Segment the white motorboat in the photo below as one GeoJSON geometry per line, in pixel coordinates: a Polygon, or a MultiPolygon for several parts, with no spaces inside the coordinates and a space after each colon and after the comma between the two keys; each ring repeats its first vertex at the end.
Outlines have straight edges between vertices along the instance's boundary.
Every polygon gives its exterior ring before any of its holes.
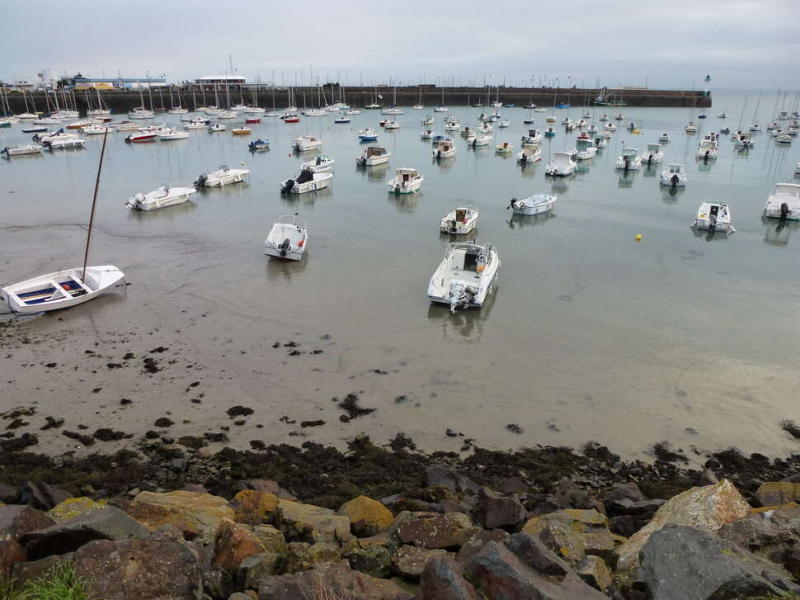
{"type": "Polygon", "coordinates": [[[545,172],[546,175],[557,176],[568,176],[574,174],[576,167],[576,162],[572,160],[570,152],[555,152],[550,162],[546,165],[545,172]]]}
{"type": "Polygon", "coordinates": [[[466,140],[467,145],[471,147],[475,147],[488,146],[493,139],[493,135],[485,133],[481,133],[480,135],[473,135],[469,136],[466,140]]]}
{"type": "Polygon", "coordinates": [[[459,131],[460,126],[458,122],[446,122],[444,126],[444,131],[449,132],[455,131],[459,131]]]}
{"type": "Polygon", "coordinates": [[[587,129],[587,133],[590,135],[593,135],[597,133],[598,132],[598,128],[593,124],[587,129]]]}
{"type": "Polygon", "coordinates": [[[202,173],[194,183],[194,187],[218,187],[238,183],[244,180],[250,171],[247,169],[233,169],[223,165],[217,171],[202,173]]]}
{"type": "Polygon", "coordinates": [[[507,155],[512,153],[514,145],[507,142],[503,142],[495,146],[497,154],[507,155]]]}
{"type": "Polygon", "coordinates": [[[313,173],[326,171],[331,169],[335,162],[335,160],[329,156],[320,154],[315,157],[314,160],[307,162],[301,164],[301,170],[309,170],[313,173]]]}
{"type": "Polygon", "coordinates": [[[408,167],[401,167],[396,170],[395,177],[386,183],[390,193],[401,194],[408,194],[416,192],[419,190],[424,179],[423,177],[416,169],[408,167]]]}
{"type": "Polygon", "coordinates": [[[542,135],[540,131],[536,129],[529,129],[527,134],[522,136],[521,140],[523,146],[536,145],[540,144],[542,140],[542,135]]]}
{"type": "Polygon", "coordinates": [[[227,127],[225,124],[219,123],[215,123],[208,126],[207,129],[209,133],[222,132],[226,131],[227,127]]]}
{"type": "Polygon", "coordinates": [[[658,139],[659,143],[669,143],[671,140],[670,135],[665,132],[660,135],[658,139]]]}
{"type": "Polygon", "coordinates": [[[730,137],[734,143],[735,147],[738,147],[748,149],[754,147],[754,143],[752,138],[752,134],[748,132],[738,131],[730,137]]]}
{"type": "Polygon", "coordinates": [[[358,131],[358,137],[360,141],[377,141],[378,136],[372,128],[368,127],[364,129],[358,131]]]}
{"type": "Polygon", "coordinates": [[[623,148],[621,155],[617,159],[615,163],[615,169],[627,171],[634,170],[639,170],[641,166],[641,159],[636,148],[623,148]]]}
{"type": "Polygon", "coordinates": [[[594,144],[596,148],[601,149],[607,147],[608,142],[607,141],[606,137],[602,135],[596,135],[594,139],[594,144]]]}
{"type": "Polygon", "coordinates": [[[218,119],[222,120],[226,120],[235,119],[238,117],[238,113],[233,110],[220,110],[216,115],[218,119]]]}
{"type": "Polygon", "coordinates": [[[680,164],[670,164],[661,174],[660,181],[660,185],[671,187],[685,187],[687,183],[687,177],[684,165],[680,164]]]}
{"type": "Polygon", "coordinates": [[[42,140],[42,145],[49,150],[75,148],[84,148],[86,140],[74,134],[58,134],[60,135],[50,136],[42,140]]]}
{"type": "Polygon", "coordinates": [[[613,123],[609,122],[604,125],[604,131],[609,132],[616,132],[617,130],[617,126],[613,123]]]}
{"type": "MultiPolygon", "coordinates": [[[[433,149],[433,157],[436,159],[445,159],[454,157],[456,154],[456,147],[452,140],[446,139],[438,142],[438,147],[433,149]]],[[[488,139],[492,139],[490,135],[488,139]]]]}
{"type": "Polygon", "coordinates": [[[19,120],[33,120],[38,119],[38,115],[33,113],[27,112],[23,113],[22,113],[14,115],[15,118],[19,120]]]}
{"type": "Polygon", "coordinates": [[[189,110],[185,108],[179,106],[168,110],[169,115],[170,114],[188,114],[189,110]]]}
{"type": "Polygon", "coordinates": [[[475,130],[471,127],[467,125],[461,129],[460,134],[463,137],[468,137],[475,134],[475,130]]]}
{"type": "Polygon", "coordinates": [[[21,145],[6,147],[0,150],[0,154],[4,154],[6,158],[10,158],[14,156],[21,156],[26,155],[41,154],[43,146],[31,144],[33,145],[21,145]]]}
{"type": "Polygon", "coordinates": [[[517,154],[517,161],[523,165],[530,164],[541,161],[541,151],[538,145],[532,144],[534,145],[524,145],[522,150],[517,154]]]}
{"type": "Polygon", "coordinates": [[[125,206],[131,210],[150,211],[180,204],[188,201],[191,194],[195,194],[198,191],[193,187],[178,187],[164,186],[145,194],[141,193],[137,193],[126,201],[125,206]]]}
{"type": "Polygon", "coordinates": [[[431,301],[449,305],[452,312],[460,308],[481,307],[492,292],[492,284],[500,265],[500,259],[493,245],[480,245],[472,243],[450,243],[447,249],[444,258],[432,276],[428,286],[427,295],[431,301]]]}
{"type": "Polygon", "coordinates": [[[387,115],[401,115],[405,114],[402,109],[395,106],[391,107],[387,107],[382,109],[380,114],[387,115]]]}
{"type": "Polygon", "coordinates": [[[357,109],[348,109],[350,110],[346,110],[344,114],[347,115],[360,115],[361,113],[361,111],[357,109]]]}
{"type": "Polygon", "coordinates": [[[723,118],[727,118],[727,111],[723,111],[719,113],[718,114],[718,118],[725,119],[723,118]]]}
{"type": "MultiPolygon", "coordinates": [[[[800,184],[780,183],[775,186],[773,191],[768,198],[762,213],[764,217],[785,220],[800,221],[800,184]]],[[[794,173],[800,174],[800,163],[798,163],[794,173]]]]}
{"type": "Polygon", "coordinates": [[[313,135],[307,134],[293,140],[292,145],[293,150],[300,152],[304,152],[320,148],[322,145],[322,141],[313,135]]]}
{"type": "Polygon", "coordinates": [[[779,128],[780,126],[778,122],[777,121],[773,121],[773,122],[767,125],[766,128],[769,131],[775,130],[779,128]]]}
{"type": "Polygon", "coordinates": [[[453,235],[465,235],[473,231],[477,224],[480,214],[477,208],[473,207],[457,207],[450,212],[440,221],[440,232],[453,235]]]}
{"type": "Polygon", "coordinates": [[[117,131],[138,131],[140,126],[136,123],[129,121],[122,121],[113,125],[117,131]]]}
{"type": "Polygon", "coordinates": [[[576,141],[576,151],[575,158],[580,161],[592,159],[597,155],[597,148],[590,137],[586,136],[586,137],[580,136],[576,141]]]}
{"type": "Polygon", "coordinates": [[[515,214],[530,216],[536,215],[550,211],[557,200],[557,196],[545,193],[541,193],[522,199],[512,198],[507,209],[511,208],[515,214]]]}
{"type": "Polygon", "coordinates": [[[624,120],[624,116],[622,113],[618,113],[614,118],[616,120],[620,121],[624,120]]]}
{"type": "Polygon", "coordinates": [[[705,136],[703,140],[699,143],[698,149],[696,153],[696,158],[704,160],[709,160],[716,159],[718,155],[718,144],[716,138],[712,136],[705,136]]]}
{"type": "Polygon", "coordinates": [[[604,113],[599,119],[599,121],[604,122],[605,122],[609,121],[609,117],[604,113]]]}
{"type": "Polygon", "coordinates": [[[435,108],[434,107],[434,112],[449,112],[449,108],[445,106],[439,106],[435,108]]]}
{"type": "Polygon", "coordinates": [[[82,133],[89,135],[103,135],[107,133],[110,134],[114,132],[114,131],[111,127],[98,125],[96,124],[92,124],[87,126],[86,126],[81,129],[82,133]]]}
{"type": "Polygon", "coordinates": [[[491,133],[493,130],[493,126],[491,123],[485,122],[478,126],[477,130],[475,130],[479,133],[485,133],[483,134],[491,133]]]}
{"type": "Polygon", "coordinates": [[[338,117],[334,119],[334,123],[339,124],[346,124],[351,122],[351,120],[347,115],[343,115],[338,117]]]}
{"type": "Polygon", "coordinates": [[[435,123],[435,119],[432,115],[428,114],[421,120],[421,124],[426,125],[432,125],[435,123]]]}
{"type": "Polygon", "coordinates": [[[785,145],[790,145],[792,142],[792,136],[788,133],[782,133],[777,136],[775,140],[776,144],[785,145]]]}
{"type": "Polygon", "coordinates": [[[697,212],[697,216],[695,221],[693,227],[700,230],[707,230],[711,232],[720,231],[722,232],[733,231],[731,220],[730,210],[727,204],[714,200],[707,200],[702,202],[697,212]]]}
{"type": "Polygon", "coordinates": [[[506,128],[510,127],[510,121],[506,119],[506,120],[501,121],[498,123],[498,127],[501,128],[506,128]]]}
{"type": "Polygon", "coordinates": [[[203,129],[207,126],[203,123],[201,122],[188,122],[184,124],[184,129],[187,130],[196,130],[203,129]]]}
{"type": "Polygon", "coordinates": [[[430,139],[432,139],[435,134],[436,133],[432,130],[426,130],[421,133],[421,139],[425,140],[430,139]]]}
{"type": "Polygon", "coordinates": [[[307,223],[295,215],[282,215],[271,229],[265,241],[265,254],[272,257],[290,260],[301,260],[307,247],[308,239],[308,232],[307,223]]]}
{"type": "Polygon", "coordinates": [[[244,114],[257,115],[263,115],[266,113],[266,109],[260,107],[252,106],[244,108],[243,112],[244,114]]]}
{"type": "Polygon", "coordinates": [[[685,128],[685,132],[691,134],[693,133],[697,133],[698,129],[698,126],[691,121],[689,121],[686,126],[685,128]]]}
{"type": "Polygon", "coordinates": [[[154,112],[143,108],[136,108],[129,113],[128,118],[136,120],[142,120],[154,118],[154,112]]]}
{"type": "Polygon", "coordinates": [[[302,170],[299,176],[293,179],[288,179],[279,183],[282,194],[301,194],[320,190],[327,188],[333,177],[333,173],[328,172],[314,173],[308,170],[302,170]]]}
{"type": "Polygon", "coordinates": [[[327,111],[320,109],[308,109],[302,113],[307,117],[323,117],[328,115],[327,111]]]}
{"type": "Polygon", "coordinates": [[[159,140],[164,141],[187,139],[189,138],[189,133],[185,131],[181,131],[177,129],[172,128],[168,128],[158,132],[158,136],[159,140]]]}
{"type": "Polygon", "coordinates": [[[412,110],[422,110],[424,109],[424,105],[420,104],[417,104],[412,107],[412,110]]]}
{"type": "Polygon", "coordinates": [[[367,146],[361,155],[357,156],[356,163],[359,166],[364,166],[369,167],[387,163],[392,154],[393,153],[387,151],[385,147],[379,146],[367,146]]]}
{"type": "Polygon", "coordinates": [[[400,125],[399,122],[391,120],[387,120],[383,125],[386,130],[390,130],[399,129],[400,125]]]}
{"type": "Polygon", "coordinates": [[[660,164],[663,160],[663,153],[661,149],[661,145],[657,143],[655,144],[648,144],[647,149],[642,157],[642,163],[648,166],[655,164],[660,164]]]}

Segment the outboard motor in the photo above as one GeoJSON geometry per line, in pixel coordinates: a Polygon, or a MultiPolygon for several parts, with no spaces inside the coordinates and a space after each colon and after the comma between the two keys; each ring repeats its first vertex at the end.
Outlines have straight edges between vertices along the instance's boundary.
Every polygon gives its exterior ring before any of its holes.
{"type": "Polygon", "coordinates": [[[706,150],[703,160],[704,160],[704,163],[707,163],[709,159],[710,155],[710,150],[706,150]]]}
{"type": "Polygon", "coordinates": [[[194,183],[195,187],[200,186],[205,186],[207,182],[208,177],[208,173],[202,173],[197,179],[194,183]]]}
{"type": "Polygon", "coordinates": [[[400,184],[396,184],[394,188],[395,193],[400,193],[401,189],[401,188],[400,184]]]}
{"type": "Polygon", "coordinates": [[[647,163],[648,167],[652,165],[653,156],[652,152],[651,152],[648,157],[648,159],[647,163]]]}
{"type": "Polygon", "coordinates": [[[788,203],[783,203],[781,204],[780,209],[780,219],[781,221],[785,221],[788,217],[789,213],[789,208],[788,203]]]}
{"type": "Polygon", "coordinates": [[[283,188],[282,186],[281,192],[282,194],[286,194],[291,193],[292,190],[295,184],[295,180],[291,179],[290,179],[285,182],[283,188]]]}
{"type": "Polygon", "coordinates": [[[287,238],[277,247],[280,252],[281,257],[285,257],[287,253],[290,249],[291,247],[291,243],[289,238],[287,238]]]}
{"type": "Polygon", "coordinates": [[[513,208],[511,209],[516,210],[517,208],[517,200],[516,198],[512,198],[510,201],[509,207],[508,205],[507,208],[508,211],[508,208],[513,208]]]}
{"type": "Polygon", "coordinates": [[[716,227],[717,220],[716,216],[712,214],[709,218],[709,232],[712,233],[715,231],[716,227]]]}
{"type": "Polygon", "coordinates": [[[630,160],[629,158],[625,158],[624,161],[624,172],[628,173],[630,166],[630,160]]]}
{"type": "Polygon", "coordinates": [[[680,179],[678,175],[679,174],[674,174],[671,179],[671,184],[673,188],[677,187],[678,184],[680,179]]]}

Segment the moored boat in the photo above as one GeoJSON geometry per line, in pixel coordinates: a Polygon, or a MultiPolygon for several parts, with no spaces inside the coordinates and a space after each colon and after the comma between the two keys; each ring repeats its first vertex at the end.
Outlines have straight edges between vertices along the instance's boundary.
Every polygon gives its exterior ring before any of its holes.
{"type": "Polygon", "coordinates": [[[408,194],[416,192],[419,190],[424,179],[423,177],[416,169],[408,167],[401,167],[396,170],[395,177],[386,183],[390,193],[401,194],[408,194]]]}
{"type": "Polygon", "coordinates": [[[440,232],[452,235],[465,235],[473,231],[477,224],[480,214],[477,208],[473,207],[457,207],[444,216],[440,223],[440,232]]]}
{"type": "Polygon", "coordinates": [[[711,232],[721,231],[722,232],[732,231],[731,217],[730,210],[727,204],[716,200],[707,200],[702,202],[697,212],[697,216],[695,221],[693,227],[700,230],[707,230],[711,232]]]}
{"type": "Polygon", "coordinates": [[[687,183],[687,177],[684,165],[680,164],[670,164],[662,173],[660,179],[660,185],[671,187],[685,187],[687,183]]]}
{"type": "Polygon", "coordinates": [[[126,201],[125,206],[132,210],[148,211],[155,210],[181,204],[189,200],[190,195],[198,191],[193,187],[174,187],[166,185],[145,194],[141,193],[137,193],[126,201]]]}
{"type": "Polygon", "coordinates": [[[218,187],[238,183],[244,180],[249,173],[249,169],[233,169],[223,165],[217,171],[202,173],[194,183],[194,187],[218,187]]]}
{"type": "Polygon", "coordinates": [[[359,166],[364,166],[369,167],[387,163],[392,154],[393,153],[387,151],[385,147],[379,146],[369,146],[364,149],[361,155],[356,157],[356,164],[359,166]]]}
{"type": "MultiPolygon", "coordinates": [[[[800,221],[800,184],[780,183],[775,186],[773,191],[768,198],[762,212],[763,217],[785,220],[796,221],[800,221]]],[[[800,173],[800,163],[798,163],[795,170],[796,173],[800,173]]]]}
{"type": "Polygon", "coordinates": [[[557,196],[553,194],[539,193],[523,199],[512,198],[507,208],[512,209],[515,214],[531,216],[543,213],[550,211],[557,200],[557,196]]]}
{"type": "Polygon", "coordinates": [[[282,194],[299,194],[311,192],[326,188],[334,176],[331,172],[314,173],[308,170],[302,170],[298,177],[279,182],[282,194]]]}
{"type": "Polygon", "coordinates": [[[447,249],[444,258],[432,276],[428,286],[427,295],[431,301],[449,305],[452,313],[461,308],[481,307],[492,292],[492,283],[500,265],[500,259],[494,246],[471,243],[450,243],[447,249]]]}
{"type": "Polygon", "coordinates": [[[272,257],[289,260],[301,260],[307,247],[308,239],[308,228],[307,223],[296,215],[282,215],[271,229],[265,241],[265,254],[272,257]]]}

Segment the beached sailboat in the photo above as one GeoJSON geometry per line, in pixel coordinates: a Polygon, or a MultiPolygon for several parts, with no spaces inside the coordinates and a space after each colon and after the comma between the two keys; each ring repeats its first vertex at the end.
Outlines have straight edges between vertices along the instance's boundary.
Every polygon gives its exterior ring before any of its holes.
{"type": "Polygon", "coordinates": [[[483,245],[472,243],[453,243],[448,245],[444,258],[432,276],[428,286],[427,295],[431,301],[449,305],[452,313],[460,308],[481,307],[492,292],[492,283],[500,265],[500,260],[496,249],[491,244],[483,245]]]}
{"type": "Polygon", "coordinates": [[[273,226],[265,241],[265,254],[272,257],[290,260],[301,260],[307,247],[308,239],[308,230],[307,223],[294,214],[281,216],[273,226]]]}

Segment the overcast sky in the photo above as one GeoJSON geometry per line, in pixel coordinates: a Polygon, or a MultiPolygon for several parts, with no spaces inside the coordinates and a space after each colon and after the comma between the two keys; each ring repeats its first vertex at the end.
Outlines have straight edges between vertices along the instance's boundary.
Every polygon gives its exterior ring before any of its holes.
{"type": "Polygon", "coordinates": [[[483,85],[484,77],[493,84],[526,85],[530,80],[592,85],[599,76],[602,85],[646,85],[653,88],[701,88],[706,73],[712,74],[712,88],[769,89],[800,87],[800,0],[580,0],[544,2],[517,0],[468,0],[452,1],[408,0],[377,2],[364,0],[283,2],[247,0],[82,0],[34,2],[27,0],[0,0],[3,16],[0,23],[0,79],[32,78],[43,68],[95,77],[161,75],[173,81],[230,72],[230,54],[237,74],[254,79],[294,82],[295,76],[309,84],[311,67],[315,77],[356,84],[388,81],[390,76],[404,83],[435,82],[454,77],[455,83],[483,85]]]}

